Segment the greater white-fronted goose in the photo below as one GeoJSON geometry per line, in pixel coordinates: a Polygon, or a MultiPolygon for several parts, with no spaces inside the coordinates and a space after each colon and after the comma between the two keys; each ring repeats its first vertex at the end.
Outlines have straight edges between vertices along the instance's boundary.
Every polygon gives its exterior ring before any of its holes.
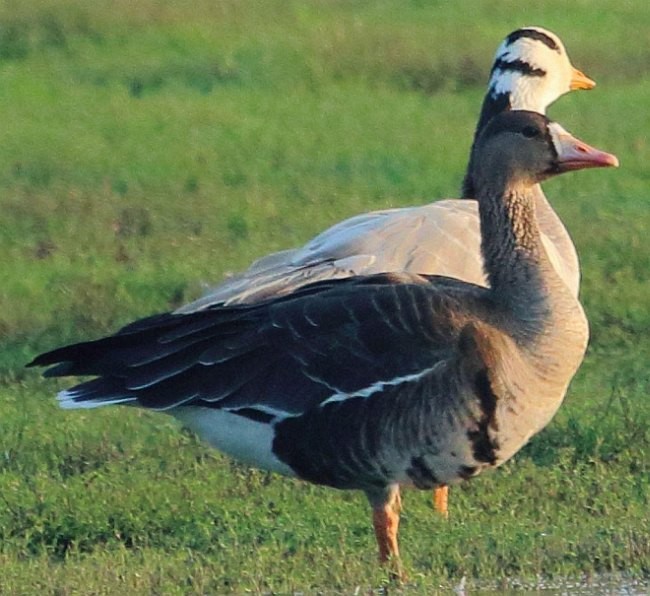
{"type": "Polygon", "coordinates": [[[51,366],[45,376],[91,375],[95,377],[58,395],[64,408],[89,408],[112,404],[127,404],[171,413],[218,449],[253,465],[330,487],[363,490],[370,501],[381,561],[393,561],[400,574],[397,540],[400,484],[425,489],[465,480],[506,461],[552,419],[586,350],[588,332],[580,304],[551,264],[537,224],[535,184],[551,176],[576,169],[619,165],[615,157],[584,144],[540,114],[514,110],[492,118],[477,141],[471,168],[478,203],[482,238],[481,249],[489,282],[488,288],[447,277],[401,272],[325,281],[303,287],[292,294],[249,305],[213,306],[196,312],[162,314],[134,322],[110,337],[60,348],[37,357],[30,365],[51,366]]]}
{"type": "MultiPolygon", "coordinates": [[[[475,201],[445,200],[422,206],[373,212],[348,219],[325,231],[301,248],[273,254],[257,261],[245,272],[224,282],[199,300],[183,308],[178,312],[191,312],[215,304],[251,303],[266,298],[287,294],[308,283],[321,280],[392,271],[445,275],[482,285],[486,283],[481,261],[478,211],[475,201]]],[[[591,89],[595,83],[571,65],[563,44],[556,34],[538,27],[527,27],[509,33],[497,50],[474,138],[494,115],[509,109],[526,109],[544,114],[548,105],[570,90],[591,89]]],[[[578,258],[569,234],[538,186],[534,190],[542,238],[553,265],[575,296],[578,295],[580,275],[578,258]]],[[[437,510],[447,516],[447,488],[436,490],[434,503],[437,510]]],[[[467,173],[463,185],[463,197],[474,197],[472,177],[467,173]]]]}

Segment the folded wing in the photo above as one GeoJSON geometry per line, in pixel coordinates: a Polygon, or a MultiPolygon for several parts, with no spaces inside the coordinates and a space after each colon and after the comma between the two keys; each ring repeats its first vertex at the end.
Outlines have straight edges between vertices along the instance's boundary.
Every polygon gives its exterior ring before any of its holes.
{"type": "Polygon", "coordinates": [[[109,337],[64,347],[37,357],[31,365],[50,366],[47,376],[96,376],[60,394],[64,407],[93,407],[115,403],[126,403],[164,411],[181,405],[199,405],[236,411],[252,409],[266,416],[297,415],[328,400],[376,390],[425,371],[454,354],[457,338],[464,324],[463,303],[481,296],[484,290],[444,278],[429,279],[411,274],[388,274],[318,283],[308,286],[293,295],[249,306],[214,307],[187,314],[164,314],[137,321],[109,337]]]}

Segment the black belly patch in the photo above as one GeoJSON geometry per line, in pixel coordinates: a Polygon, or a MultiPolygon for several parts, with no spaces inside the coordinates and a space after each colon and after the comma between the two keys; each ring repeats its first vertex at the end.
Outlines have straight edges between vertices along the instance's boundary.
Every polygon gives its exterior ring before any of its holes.
{"type": "Polygon", "coordinates": [[[440,482],[436,477],[432,470],[427,465],[423,457],[413,457],[410,462],[410,466],[407,470],[407,474],[417,489],[429,489],[442,484],[440,482]]]}
{"type": "Polygon", "coordinates": [[[388,472],[377,460],[378,441],[373,435],[375,427],[373,413],[366,408],[368,402],[361,398],[332,403],[324,407],[312,409],[300,416],[286,418],[275,425],[275,435],[272,446],[273,452],[282,462],[290,466],[301,479],[342,489],[372,489],[385,486],[388,472]]]}
{"type": "Polygon", "coordinates": [[[478,474],[479,468],[476,466],[467,466],[461,465],[458,470],[457,473],[460,478],[464,480],[467,480],[478,474]]]}
{"type": "Polygon", "coordinates": [[[274,416],[262,411],[258,410],[254,408],[240,408],[236,410],[230,410],[229,412],[242,416],[257,422],[266,423],[270,423],[274,418],[274,416]]]}
{"type": "Polygon", "coordinates": [[[474,389],[479,400],[481,411],[481,416],[477,423],[477,427],[468,431],[467,436],[472,446],[474,458],[479,462],[494,465],[496,462],[496,451],[499,447],[497,441],[490,437],[489,430],[498,430],[498,424],[495,417],[497,400],[496,395],[493,393],[486,369],[477,373],[474,379],[474,389]]]}

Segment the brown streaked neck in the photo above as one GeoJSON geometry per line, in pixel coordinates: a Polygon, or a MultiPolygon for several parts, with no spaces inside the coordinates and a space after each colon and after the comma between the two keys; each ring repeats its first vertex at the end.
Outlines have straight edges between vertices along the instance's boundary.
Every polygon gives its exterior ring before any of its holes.
{"type": "Polygon", "coordinates": [[[535,209],[534,185],[522,183],[508,184],[504,181],[495,180],[480,186],[478,199],[482,241],[481,248],[486,275],[496,303],[511,313],[523,324],[522,331],[527,336],[540,334],[550,314],[549,293],[549,276],[553,278],[552,269],[541,240],[535,209]]]}

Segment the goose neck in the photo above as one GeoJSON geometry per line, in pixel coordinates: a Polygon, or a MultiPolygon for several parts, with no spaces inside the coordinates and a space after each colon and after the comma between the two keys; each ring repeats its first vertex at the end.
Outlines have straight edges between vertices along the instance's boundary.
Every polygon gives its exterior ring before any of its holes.
{"type": "Polygon", "coordinates": [[[549,301],[550,287],[553,281],[553,272],[541,240],[535,210],[534,196],[529,186],[519,185],[505,186],[500,192],[483,184],[478,200],[481,228],[481,248],[486,275],[495,301],[517,317],[526,321],[533,331],[540,331],[549,316],[549,301]]]}

